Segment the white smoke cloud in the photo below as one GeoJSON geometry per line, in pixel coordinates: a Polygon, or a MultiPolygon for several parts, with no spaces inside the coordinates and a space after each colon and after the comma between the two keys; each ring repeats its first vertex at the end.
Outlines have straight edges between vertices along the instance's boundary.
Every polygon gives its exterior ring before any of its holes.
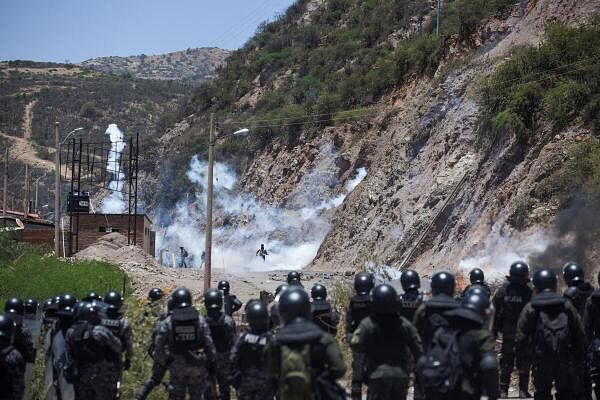
{"type": "MultiPolygon", "coordinates": [[[[296,201],[293,207],[287,208],[273,206],[260,201],[250,194],[239,193],[236,189],[238,178],[232,168],[225,164],[216,162],[214,168],[214,181],[213,213],[214,217],[212,263],[214,268],[249,270],[301,269],[313,260],[330,227],[329,221],[322,215],[323,211],[339,206],[350,192],[363,180],[367,173],[366,168],[359,168],[354,178],[347,182],[344,191],[332,199],[324,198],[317,200],[309,196],[302,196],[302,202],[296,201]],[[269,254],[265,260],[255,254],[263,243],[269,254]]],[[[178,203],[174,210],[160,216],[162,220],[171,221],[166,226],[157,228],[157,249],[177,253],[180,246],[185,247],[191,258],[188,263],[198,266],[205,247],[205,226],[207,163],[194,156],[190,162],[187,177],[196,187],[195,195],[178,203]]],[[[315,168],[303,180],[304,188],[310,187],[311,194],[328,192],[321,185],[331,186],[332,182],[317,178],[323,174],[322,166],[318,161],[315,168]]],[[[324,159],[329,159],[331,149],[326,147],[322,149],[324,159]]]]}
{"type": "Polygon", "coordinates": [[[101,206],[102,213],[113,214],[124,213],[126,206],[122,192],[125,175],[121,170],[120,160],[122,153],[125,147],[125,143],[123,139],[123,133],[116,124],[110,124],[104,134],[109,136],[111,143],[111,149],[108,155],[106,168],[107,172],[112,175],[112,179],[109,185],[110,193],[107,197],[103,199],[101,206]]]}

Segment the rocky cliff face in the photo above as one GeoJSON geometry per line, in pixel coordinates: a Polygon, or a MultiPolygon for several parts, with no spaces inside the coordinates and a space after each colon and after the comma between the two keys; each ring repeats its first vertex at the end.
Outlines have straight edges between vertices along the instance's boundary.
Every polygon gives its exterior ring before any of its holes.
{"type": "Polygon", "coordinates": [[[362,118],[358,122],[326,129],[323,135],[307,143],[288,148],[281,144],[274,144],[256,158],[242,180],[244,189],[255,193],[265,201],[292,206],[303,176],[318,167],[314,162],[323,146],[334,146],[333,159],[326,168],[335,181],[324,186],[330,195],[337,194],[359,166],[367,169],[367,177],[330,216],[331,228],[310,267],[319,270],[361,269],[369,262],[400,267],[412,266],[427,275],[435,268],[467,268],[478,264],[500,274],[515,257],[524,257],[543,250],[559,239],[549,229],[558,208],[554,199],[538,199],[534,194],[566,156],[562,150],[567,144],[590,137],[584,128],[569,128],[551,140],[541,139],[552,135],[549,127],[541,127],[525,147],[513,138],[498,144],[492,151],[483,152],[477,146],[476,123],[480,111],[476,95],[479,82],[496,68],[516,45],[539,43],[545,22],[557,20],[573,24],[600,9],[600,1],[556,0],[540,0],[531,3],[524,18],[514,16],[505,21],[490,21],[477,35],[474,41],[479,48],[474,57],[462,57],[458,44],[449,53],[449,64],[441,65],[434,77],[415,79],[382,100],[373,110],[374,116],[362,118]],[[518,220],[524,213],[528,216],[526,226],[519,226],[518,220]],[[456,68],[457,59],[464,66],[456,68]]]}
{"type": "Polygon", "coordinates": [[[196,84],[204,82],[214,77],[215,70],[222,65],[229,52],[218,48],[196,48],[159,55],[141,55],[125,57],[114,56],[97,58],[84,61],[80,65],[103,72],[121,75],[130,73],[133,77],[145,79],[174,80],[189,81],[196,84]]]}

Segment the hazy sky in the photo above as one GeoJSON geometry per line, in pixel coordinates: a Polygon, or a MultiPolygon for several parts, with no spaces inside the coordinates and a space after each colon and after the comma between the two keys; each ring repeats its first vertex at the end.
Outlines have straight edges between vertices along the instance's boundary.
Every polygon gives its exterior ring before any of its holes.
{"type": "Polygon", "coordinates": [[[286,9],[295,0],[0,0],[0,60],[23,59],[41,61],[64,61],[79,62],[89,58],[114,55],[122,56],[142,54],[157,54],[197,47],[213,46],[230,49],[239,48],[254,33],[259,23],[286,9]]]}

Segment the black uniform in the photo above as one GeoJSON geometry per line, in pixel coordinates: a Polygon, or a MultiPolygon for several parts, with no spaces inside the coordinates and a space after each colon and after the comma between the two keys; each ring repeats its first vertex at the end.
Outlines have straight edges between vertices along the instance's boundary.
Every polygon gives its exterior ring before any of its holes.
{"type": "Polygon", "coordinates": [[[224,306],[224,310],[226,314],[230,316],[234,314],[233,313],[238,311],[242,306],[242,302],[234,295],[230,294],[226,294],[223,296],[224,306]]]}
{"type": "Polygon", "coordinates": [[[24,383],[25,363],[23,358],[18,350],[13,345],[0,345],[0,400],[22,400],[24,395],[25,387],[24,383]]]}
{"type": "MultiPolygon", "coordinates": [[[[500,391],[507,394],[510,383],[510,377],[515,365],[515,339],[518,321],[521,311],[531,299],[532,295],[532,288],[524,281],[522,282],[509,282],[503,286],[497,291],[492,300],[495,310],[495,314],[493,328],[493,332],[495,336],[502,332],[502,344],[500,356],[500,391]]],[[[529,362],[523,358],[519,358],[519,362],[516,366],[519,376],[519,390],[525,393],[528,391],[529,373],[529,362]]]]}
{"type": "Polygon", "coordinates": [[[339,315],[336,311],[332,309],[331,304],[327,300],[315,299],[312,302],[312,316],[313,322],[319,326],[322,330],[335,336],[337,333],[337,327],[340,319],[339,315]]]}
{"type": "Polygon", "coordinates": [[[247,331],[240,334],[231,353],[232,380],[237,390],[237,398],[240,400],[272,400],[276,389],[276,380],[265,372],[264,353],[267,346],[272,341],[272,336],[271,332],[265,332],[258,334],[247,331]]]}
{"type": "Polygon", "coordinates": [[[235,341],[235,324],[232,318],[228,315],[222,313],[218,316],[213,316],[209,313],[206,317],[206,322],[209,327],[212,340],[216,349],[216,377],[219,388],[219,392],[221,400],[230,399],[230,386],[228,381],[230,372],[230,353],[235,341]]]}

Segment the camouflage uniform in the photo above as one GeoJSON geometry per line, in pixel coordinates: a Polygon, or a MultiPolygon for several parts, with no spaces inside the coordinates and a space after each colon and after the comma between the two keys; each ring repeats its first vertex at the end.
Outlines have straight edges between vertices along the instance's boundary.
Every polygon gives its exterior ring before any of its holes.
{"type": "Polygon", "coordinates": [[[398,300],[400,304],[400,315],[406,319],[410,322],[412,322],[417,309],[420,307],[423,301],[423,297],[421,293],[419,293],[418,289],[413,289],[415,290],[410,290],[404,293],[399,296],[398,300]]]}
{"type": "Polygon", "coordinates": [[[72,364],[68,368],[70,380],[74,381],[76,399],[95,400],[111,400],[118,396],[117,384],[120,378],[120,374],[117,367],[122,348],[121,340],[107,328],[101,325],[93,326],[85,322],[78,322],[67,331],[66,340],[68,357],[72,364]]]}
{"type": "Polygon", "coordinates": [[[177,309],[160,323],[156,339],[155,361],[163,365],[167,365],[170,373],[169,391],[171,400],[184,400],[188,391],[192,400],[201,400],[207,388],[210,375],[209,371],[213,370],[216,356],[215,348],[210,334],[210,330],[205,320],[199,315],[195,309],[190,307],[182,309],[177,309]]]}
{"type": "Polygon", "coordinates": [[[531,302],[526,305],[520,315],[517,327],[516,342],[517,357],[531,356],[533,368],[533,381],[535,388],[535,400],[548,400],[552,399],[551,391],[554,383],[557,393],[557,399],[579,399],[583,392],[583,381],[578,378],[584,366],[585,348],[586,340],[582,322],[574,306],[555,292],[543,292],[534,296],[531,302]],[[569,334],[568,339],[569,350],[557,357],[540,354],[537,348],[539,335],[539,315],[543,311],[551,315],[564,312],[568,319],[569,334]]]}
{"type": "Polygon", "coordinates": [[[423,346],[425,351],[429,350],[435,331],[441,326],[447,326],[447,321],[444,312],[457,308],[459,305],[453,298],[444,294],[439,294],[434,296],[429,300],[424,303],[416,310],[413,322],[423,342],[423,346]]]}
{"type": "Polygon", "coordinates": [[[275,392],[274,378],[265,373],[263,356],[265,349],[272,339],[272,335],[269,331],[259,335],[248,332],[244,332],[239,336],[231,353],[232,379],[237,390],[237,400],[272,400],[275,392]]]}
{"type": "Polygon", "coordinates": [[[0,349],[0,400],[22,400],[24,395],[25,387],[24,381],[25,367],[25,362],[19,351],[14,346],[7,346],[0,349]]]}
{"type": "Polygon", "coordinates": [[[165,313],[157,320],[152,330],[151,344],[148,350],[148,355],[154,359],[151,377],[142,384],[135,397],[135,400],[145,400],[151,391],[161,383],[168,369],[167,365],[161,363],[155,359],[156,338],[161,324],[167,317],[169,315],[165,313]]]}
{"type": "Polygon", "coordinates": [[[120,313],[109,310],[108,313],[108,318],[102,320],[102,324],[111,330],[111,332],[119,338],[122,344],[122,352],[125,353],[124,364],[122,364],[122,360],[120,360],[120,369],[123,369],[123,366],[128,369],[133,356],[133,345],[132,330],[127,318],[120,313]]]}
{"type": "Polygon", "coordinates": [[[337,327],[340,319],[339,315],[336,311],[332,309],[331,304],[327,300],[315,299],[312,303],[312,316],[313,322],[319,326],[322,330],[333,335],[337,335],[337,327]]]}
{"type": "MultiPolygon", "coordinates": [[[[358,327],[362,320],[369,316],[369,308],[370,298],[368,294],[356,294],[351,298],[345,320],[345,334],[347,343],[350,344],[354,332],[358,327]]],[[[362,399],[362,387],[365,376],[365,359],[363,353],[352,350],[352,376],[351,391],[353,400],[362,399]]]]}
{"type": "MultiPolygon", "coordinates": [[[[492,300],[495,310],[494,322],[492,330],[495,336],[502,332],[502,345],[500,355],[500,389],[501,393],[507,393],[510,385],[510,377],[515,366],[515,337],[517,328],[517,324],[521,311],[531,299],[532,294],[532,290],[527,283],[508,282],[497,291],[492,300]]],[[[529,371],[530,367],[529,362],[526,358],[519,357],[519,361],[516,365],[519,378],[519,390],[524,393],[528,392],[529,378],[529,371]]]]}
{"type": "Polygon", "coordinates": [[[368,383],[368,400],[405,400],[407,395],[412,359],[417,359],[423,352],[421,341],[416,330],[409,321],[398,315],[390,314],[388,315],[376,315],[364,318],[352,337],[351,344],[353,351],[366,355],[368,383]]]}
{"type": "MultiPolygon", "coordinates": [[[[214,318],[209,315],[205,319],[210,329],[210,333],[216,350],[216,378],[219,389],[219,396],[221,400],[230,400],[230,391],[229,378],[230,370],[230,353],[235,341],[235,323],[229,315],[221,314],[218,318],[214,318]]],[[[206,395],[210,399],[214,397],[211,390],[206,395]]]]}
{"type": "Polygon", "coordinates": [[[35,347],[32,335],[30,330],[23,323],[23,316],[12,315],[16,323],[16,327],[14,341],[13,345],[20,353],[26,363],[35,363],[35,353],[36,355],[35,347]]]}

